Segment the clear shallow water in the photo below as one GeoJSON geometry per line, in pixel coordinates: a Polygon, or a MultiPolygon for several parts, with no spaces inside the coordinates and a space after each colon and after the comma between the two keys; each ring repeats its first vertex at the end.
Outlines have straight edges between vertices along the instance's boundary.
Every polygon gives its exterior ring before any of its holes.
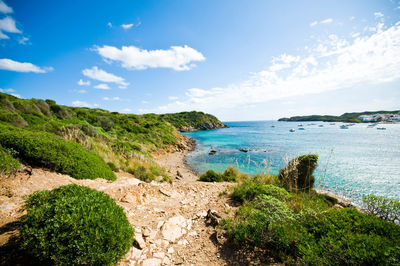
{"type": "Polygon", "coordinates": [[[280,168],[284,167],[289,160],[297,156],[304,154],[314,153],[319,155],[319,164],[315,172],[317,188],[343,196],[357,204],[361,204],[363,195],[372,193],[377,195],[400,199],[400,124],[383,125],[387,130],[378,130],[374,128],[367,128],[367,124],[357,124],[346,129],[340,129],[341,123],[332,124],[323,122],[292,122],[258,121],[256,122],[231,122],[225,123],[232,128],[185,133],[185,135],[196,140],[196,150],[189,154],[186,159],[187,163],[197,172],[203,172],[209,169],[222,171],[231,164],[248,173],[266,172],[276,175],[280,168]],[[218,150],[214,156],[207,153],[212,149],[218,150]],[[251,149],[247,153],[239,151],[240,148],[251,149]],[[305,130],[298,130],[298,124],[302,124],[305,130]],[[296,129],[293,133],[288,130],[292,128],[296,129]]]}

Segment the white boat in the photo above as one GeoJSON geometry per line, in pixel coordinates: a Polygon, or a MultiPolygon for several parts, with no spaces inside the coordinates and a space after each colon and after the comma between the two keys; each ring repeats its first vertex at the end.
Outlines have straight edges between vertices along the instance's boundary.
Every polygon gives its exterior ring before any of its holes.
{"type": "Polygon", "coordinates": [[[304,127],[300,127],[300,128],[297,129],[299,130],[305,130],[305,128],[304,127]]]}
{"type": "Polygon", "coordinates": [[[295,132],[295,128],[294,130],[293,128],[288,131],[290,132],[295,132]]]}
{"type": "Polygon", "coordinates": [[[386,130],[386,128],[384,127],[377,127],[377,130],[386,130]]]}
{"type": "Polygon", "coordinates": [[[346,125],[342,125],[341,124],[340,129],[348,129],[348,126],[346,125]]]}

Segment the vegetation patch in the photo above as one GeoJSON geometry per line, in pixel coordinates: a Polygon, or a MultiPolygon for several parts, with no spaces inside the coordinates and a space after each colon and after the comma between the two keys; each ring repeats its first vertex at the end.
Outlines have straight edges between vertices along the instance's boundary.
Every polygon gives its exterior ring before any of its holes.
{"type": "Polygon", "coordinates": [[[116,177],[104,160],[94,153],[84,149],[81,145],[68,141],[49,133],[43,132],[33,132],[21,129],[17,129],[2,127],[0,134],[0,144],[7,149],[12,149],[16,151],[19,159],[33,166],[44,167],[61,173],[68,174],[77,179],[94,179],[99,177],[115,181],[116,177]]]}
{"type": "Polygon", "coordinates": [[[12,154],[16,153],[12,150],[9,150],[4,148],[0,145],[0,176],[2,175],[6,175],[14,173],[20,168],[20,163],[15,159],[12,156],[12,154]]]}
{"type": "Polygon", "coordinates": [[[134,232],[121,208],[106,194],[83,186],[67,185],[51,191],[42,191],[34,193],[27,197],[25,208],[27,213],[21,220],[21,247],[41,261],[59,265],[115,265],[128,251],[132,245],[134,232]]]}
{"type": "Polygon", "coordinates": [[[239,172],[235,167],[231,166],[229,166],[224,172],[220,173],[218,173],[212,170],[208,170],[208,171],[200,175],[200,181],[209,182],[237,182],[239,179],[244,178],[244,174],[239,172]]]}
{"type": "Polygon", "coordinates": [[[312,154],[307,155],[303,155],[293,159],[288,164],[288,165],[279,171],[278,177],[281,183],[284,187],[290,191],[309,191],[313,188],[315,181],[315,177],[313,176],[313,172],[316,168],[318,159],[318,155],[312,154]]]}
{"type": "MultiPolygon", "coordinates": [[[[294,176],[299,175],[311,177],[316,164],[317,156],[301,156],[297,162],[291,161],[285,169],[290,169],[289,174],[290,178],[279,178],[282,187],[264,183],[266,178],[254,177],[236,186],[231,194],[231,198],[242,203],[232,219],[224,219],[221,225],[227,230],[227,234],[232,243],[238,247],[245,245],[254,247],[255,250],[262,250],[277,261],[292,265],[398,265],[400,261],[400,226],[396,224],[399,206],[399,201],[373,196],[366,197],[365,201],[373,215],[368,215],[360,212],[354,208],[337,209],[332,207],[336,201],[311,189],[310,179],[294,176]],[[298,182],[299,186],[289,180],[306,180],[298,182]]],[[[275,179],[269,178],[267,182],[275,179]]]]}

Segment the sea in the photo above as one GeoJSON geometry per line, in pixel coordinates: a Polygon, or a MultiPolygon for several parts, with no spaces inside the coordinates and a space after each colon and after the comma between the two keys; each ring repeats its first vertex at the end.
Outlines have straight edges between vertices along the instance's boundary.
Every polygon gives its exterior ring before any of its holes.
{"type": "Polygon", "coordinates": [[[252,122],[224,122],[231,128],[226,128],[207,131],[188,132],[184,134],[196,141],[196,148],[186,158],[186,162],[196,173],[201,173],[211,169],[217,171],[222,171],[231,165],[248,174],[265,173],[276,175],[291,159],[304,154],[315,154],[319,156],[318,165],[314,173],[316,180],[315,187],[319,190],[333,193],[349,200],[358,206],[362,206],[363,196],[370,194],[396,199],[400,199],[400,124],[381,124],[375,127],[367,126],[370,124],[355,124],[343,130],[339,127],[345,123],[312,122],[250,121],[252,122]],[[208,154],[212,150],[216,151],[215,155],[208,154]],[[386,130],[378,130],[377,127],[384,127],[386,130]],[[294,128],[294,132],[289,131],[294,128]]]}

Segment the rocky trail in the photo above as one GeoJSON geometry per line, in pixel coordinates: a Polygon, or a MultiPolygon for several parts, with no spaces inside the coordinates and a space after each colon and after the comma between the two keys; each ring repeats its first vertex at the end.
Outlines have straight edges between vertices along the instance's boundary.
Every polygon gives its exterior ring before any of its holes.
{"type": "Polygon", "coordinates": [[[87,186],[106,193],[112,197],[118,205],[122,206],[131,224],[135,229],[135,244],[127,254],[125,258],[120,261],[119,265],[232,265],[253,264],[246,254],[232,252],[220,230],[215,228],[215,224],[220,216],[226,217],[232,215],[235,208],[224,193],[231,184],[227,183],[207,183],[197,181],[198,177],[185,165],[184,160],[187,151],[181,151],[157,156],[158,163],[167,169],[174,183],[143,182],[126,173],[121,172],[117,173],[117,181],[111,182],[103,179],[89,180],[77,180],[65,175],[50,172],[40,169],[33,169],[33,174],[20,173],[13,177],[3,178],[0,182],[0,239],[1,265],[24,265],[34,263],[17,250],[18,232],[18,219],[24,214],[19,211],[23,203],[23,196],[28,195],[35,191],[55,188],[59,186],[73,183],[87,186]]]}

